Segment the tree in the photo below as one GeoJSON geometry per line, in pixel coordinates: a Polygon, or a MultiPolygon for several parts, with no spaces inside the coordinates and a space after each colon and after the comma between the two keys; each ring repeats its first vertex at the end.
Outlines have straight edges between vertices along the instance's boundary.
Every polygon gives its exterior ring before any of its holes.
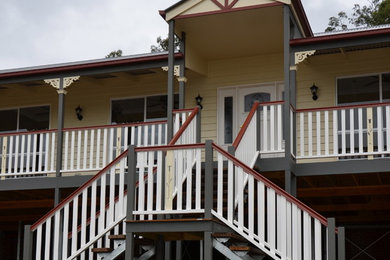
{"type": "Polygon", "coordinates": [[[109,54],[104,57],[106,58],[110,58],[121,57],[122,55],[122,51],[123,50],[119,49],[118,50],[110,52],[109,54]]]}
{"type": "Polygon", "coordinates": [[[368,0],[369,5],[365,5],[361,7],[359,4],[355,4],[352,10],[352,16],[350,17],[347,16],[346,12],[343,11],[339,12],[337,17],[334,16],[329,18],[328,26],[325,31],[327,32],[331,31],[340,30],[344,30],[348,29],[348,23],[356,27],[365,26],[372,26],[390,23],[390,0],[368,0]]]}
{"type": "MultiPolygon", "coordinates": [[[[168,40],[169,38],[167,37],[163,39],[161,36],[158,36],[156,42],[157,40],[157,45],[153,45],[150,47],[152,53],[168,51],[169,40],[168,40]]],[[[180,43],[180,42],[179,38],[175,36],[174,38],[174,42],[175,50],[178,50],[180,43]]]]}

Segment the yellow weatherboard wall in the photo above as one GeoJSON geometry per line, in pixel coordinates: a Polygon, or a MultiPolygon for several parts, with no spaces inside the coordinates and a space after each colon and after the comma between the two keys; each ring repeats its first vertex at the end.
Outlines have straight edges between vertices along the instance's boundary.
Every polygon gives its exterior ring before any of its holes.
{"type": "Polygon", "coordinates": [[[199,93],[203,98],[202,102],[203,108],[201,117],[202,123],[202,140],[211,139],[216,140],[217,134],[217,89],[223,87],[242,86],[251,84],[275,82],[283,81],[283,54],[272,54],[222,60],[208,61],[208,76],[197,75],[193,73],[189,73],[186,89],[186,107],[190,108],[195,105],[195,98],[199,93]]]}

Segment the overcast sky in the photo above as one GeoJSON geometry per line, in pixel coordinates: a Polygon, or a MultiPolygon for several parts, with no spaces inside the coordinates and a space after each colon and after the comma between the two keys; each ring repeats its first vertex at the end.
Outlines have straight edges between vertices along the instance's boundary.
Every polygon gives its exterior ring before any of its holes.
{"type": "MultiPolygon", "coordinates": [[[[122,49],[124,55],[145,53],[150,51],[150,45],[155,44],[156,36],[167,34],[168,26],[158,13],[158,10],[165,9],[179,0],[0,0],[0,69],[7,69],[48,64],[103,58],[112,50],[122,49]]],[[[354,3],[367,4],[368,0],[302,0],[308,18],[314,32],[321,32],[326,28],[329,16],[334,16],[341,10],[347,11],[352,9],[354,3]]]]}

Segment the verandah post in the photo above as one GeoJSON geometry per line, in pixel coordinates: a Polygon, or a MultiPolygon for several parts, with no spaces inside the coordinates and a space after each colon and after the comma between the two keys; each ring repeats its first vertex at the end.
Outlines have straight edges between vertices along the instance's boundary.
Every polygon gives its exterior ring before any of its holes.
{"type": "MultiPolygon", "coordinates": [[[[213,155],[212,140],[206,140],[205,151],[205,179],[204,177],[205,182],[204,186],[205,188],[204,196],[205,206],[204,204],[205,212],[205,219],[212,219],[213,199],[213,155]]],[[[212,244],[211,232],[204,232],[203,250],[204,254],[204,260],[211,260],[212,258],[213,245],[212,244]]]]}
{"type": "Polygon", "coordinates": [[[174,36],[175,24],[174,20],[170,20],[172,21],[169,21],[169,26],[168,49],[168,74],[167,105],[167,142],[169,143],[173,137],[173,113],[172,115],[174,99],[173,93],[174,87],[174,61],[175,57],[174,56],[175,49],[174,42],[174,36]]]}
{"type": "MultiPolygon", "coordinates": [[[[131,221],[135,219],[133,213],[135,206],[135,200],[136,176],[137,172],[136,171],[136,165],[137,161],[136,157],[135,146],[131,144],[128,149],[128,154],[127,158],[128,170],[126,177],[127,193],[127,215],[126,220],[131,221]]],[[[129,259],[132,260],[134,257],[134,234],[128,226],[126,229],[126,246],[125,259],[129,259]]]]}
{"type": "Polygon", "coordinates": [[[24,228],[24,234],[23,259],[26,260],[32,260],[32,248],[33,234],[31,231],[31,225],[25,225],[24,228]]]}

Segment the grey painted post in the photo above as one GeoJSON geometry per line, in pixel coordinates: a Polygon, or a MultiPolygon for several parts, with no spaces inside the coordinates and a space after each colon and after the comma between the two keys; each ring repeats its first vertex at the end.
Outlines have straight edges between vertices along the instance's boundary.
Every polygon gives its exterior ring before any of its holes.
{"type": "MultiPolygon", "coordinates": [[[[64,115],[65,94],[64,87],[64,78],[60,78],[60,83],[58,93],[58,112],[57,133],[57,142],[56,163],[56,177],[60,177],[61,175],[62,161],[63,153],[62,149],[63,145],[63,137],[64,115]]],[[[57,186],[55,189],[54,204],[54,206],[58,205],[60,201],[60,190],[57,186]]]]}
{"type": "Polygon", "coordinates": [[[170,20],[172,21],[169,21],[169,31],[168,52],[169,50],[168,57],[168,87],[167,92],[168,96],[167,101],[167,138],[168,142],[172,139],[173,135],[173,115],[172,115],[174,99],[173,93],[174,87],[174,54],[175,50],[174,43],[174,34],[175,24],[174,20],[170,20]]]}
{"type": "Polygon", "coordinates": [[[210,232],[204,232],[203,250],[204,254],[204,260],[212,260],[213,258],[213,250],[212,233],[210,232]]]}
{"type": "Polygon", "coordinates": [[[328,258],[326,259],[335,260],[336,258],[336,245],[335,220],[334,218],[329,218],[327,219],[328,223],[328,242],[327,240],[328,246],[328,258]]]}
{"type": "MultiPolygon", "coordinates": [[[[136,174],[136,162],[137,164],[136,158],[135,145],[130,145],[128,149],[128,157],[127,155],[128,163],[128,171],[126,177],[127,191],[128,189],[127,196],[127,220],[130,221],[134,220],[134,216],[133,213],[135,200],[136,174]]],[[[134,235],[128,226],[126,229],[126,246],[125,259],[134,259],[134,235]]]]}
{"type": "Polygon", "coordinates": [[[206,140],[205,149],[205,186],[204,198],[205,204],[205,218],[207,219],[211,219],[212,215],[211,211],[213,208],[213,155],[212,140],[206,140]]]}
{"type": "Polygon", "coordinates": [[[180,45],[180,51],[183,55],[182,63],[180,65],[180,71],[179,90],[179,109],[181,109],[185,108],[185,87],[186,83],[185,74],[185,42],[186,36],[184,32],[182,32],[181,40],[180,45]]]}
{"type": "Polygon", "coordinates": [[[16,259],[19,260],[21,259],[21,254],[20,256],[22,243],[21,239],[23,230],[23,226],[21,221],[19,221],[18,223],[18,227],[17,244],[17,255],[16,259]]]}
{"type": "Polygon", "coordinates": [[[165,242],[165,260],[171,260],[171,242],[165,242]]]}
{"type": "Polygon", "coordinates": [[[338,260],[345,260],[345,228],[343,227],[339,227],[338,230],[337,240],[338,242],[338,249],[337,247],[338,253],[338,260]]]}
{"type": "Polygon", "coordinates": [[[30,229],[31,227],[31,225],[25,225],[24,228],[24,238],[23,259],[26,260],[32,260],[32,247],[33,235],[30,229]]]}
{"type": "Polygon", "coordinates": [[[178,241],[180,240],[176,241],[176,259],[179,260],[181,259],[182,251],[182,241],[178,241]]]}

